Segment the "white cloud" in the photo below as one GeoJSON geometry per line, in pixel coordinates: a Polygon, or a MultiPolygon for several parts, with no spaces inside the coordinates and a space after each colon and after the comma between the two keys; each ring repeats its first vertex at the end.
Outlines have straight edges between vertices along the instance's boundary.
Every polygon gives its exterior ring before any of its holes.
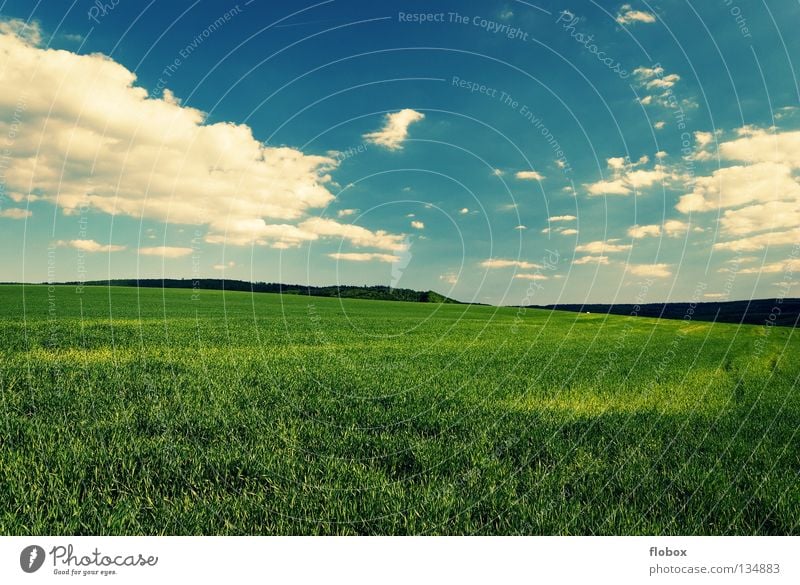
{"type": "Polygon", "coordinates": [[[8,208],[0,211],[0,217],[10,219],[24,219],[32,216],[32,212],[28,210],[19,208],[8,208]]]}
{"type": "Polygon", "coordinates": [[[513,229],[517,230],[522,231],[527,229],[527,226],[522,225],[518,225],[513,229]]]}
{"type": "Polygon", "coordinates": [[[337,212],[337,217],[341,218],[344,217],[351,216],[359,212],[358,211],[357,209],[342,209],[337,212]]]}
{"type": "Polygon", "coordinates": [[[796,244],[800,244],[800,229],[778,232],[769,232],[726,242],[718,242],[714,244],[714,249],[738,252],[750,252],[759,251],[769,246],[779,246],[796,244]]]}
{"type": "Polygon", "coordinates": [[[336,260],[360,262],[378,261],[380,262],[393,263],[402,260],[399,256],[389,254],[375,253],[332,253],[327,255],[336,260]]]}
{"type": "Polygon", "coordinates": [[[573,260],[574,265],[596,264],[609,265],[609,259],[607,256],[597,255],[589,255],[591,256],[586,256],[573,260]]]}
{"type": "Polygon", "coordinates": [[[546,178],[542,174],[536,171],[520,171],[515,174],[515,177],[519,180],[535,180],[540,181],[546,178]]]}
{"type": "Polygon", "coordinates": [[[652,23],[656,22],[655,15],[649,12],[638,10],[634,10],[630,4],[623,4],[620,8],[615,20],[619,25],[625,25],[635,23],[652,23]]]}
{"type": "MultiPolygon", "coordinates": [[[[692,191],[680,197],[676,208],[683,213],[723,211],[720,220],[721,233],[728,236],[740,236],[736,240],[715,243],[715,249],[739,251],[755,251],[768,245],[779,246],[796,242],[794,231],[782,231],[800,225],[800,185],[796,173],[800,166],[800,131],[779,132],[774,129],[766,130],[751,126],[745,126],[735,130],[736,138],[719,143],[716,153],[721,161],[741,163],[716,169],[711,175],[698,177],[694,182],[692,191]],[[771,234],[753,235],[771,229],[771,234]]],[[[708,149],[715,141],[715,135],[709,132],[695,132],[695,139],[700,151],[694,156],[698,160],[711,160],[715,154],[708,149]]]]}
{"type": "MultiPolygon", "coordinates": [[[[650,105],[656,103],[666,108],[677,108],[681,105],[677,100],[672,93],[672,89],[681,78],[678,74],[665,74],[664,68],[660,66],[650,67],[637,67],[633,72],[637,83],[639,87],[648,92],[654,90],[658,93],[647,95],[638,99],[642,105],[650,105]]],[[[682,103],[683,107],[695,107],[696,105],[693,100],[685,99],[682,103]]]]}
{"type": "Polygon", "coordinates": [[[458,274],[454,272],[450,272],[440,275],[439,279],[451,285],[457,284],[458,280],[458,274]]]}
{"type": "Polygon", "coordinates": [[[576,246],[575,251],[593,254],[618,253],[626,251],[631,249],[632,246],[627,244],[618,244],[614,242],[617,240],[611,240],[607,241],[595,241],[582,245],[576,246]]]}
{"type": "Polygon", "coordinates": [[[224,264],[216,264],[211,267],[215,270],[223,271],[229,268],[232,268],[236,266],[236,264],[234,261],[230,261],[224,264]]]}
{"type": "Polygon", "coordinates": [[[0,21],[0,35],[4,35],[13,36],[18,38],[29,44],[36,45],[41,44],[42,39],[42,35],[39,23],[35,21],[27,22],[20,19],[6,19],[0,21]]]}
{"type": "Polygon", "coordinates": [[[661,278],[665,278],[671,276],[672,273],[669,264],[649,264],[635,265],[631,264],[626,267],[632,273],[638,276],[661,278]]]}
{"type": "Polygon", "coordinates": [[[578,234],[578,230],[570,228],[568,229],[563,229],[558,232],[562,235],[574,235],[578,234]]]}
{"type": "Polygon", "coordinates": [[[458,212],[463,215],[465,214],[468,214],[470,210],[468,208],[464,207],[458,212]]]}
{"type": "Polygon", "coordinates": [[[422,120],[425,116],[421,113],[407,108],[394,113],[386,114],[385,123],[382,129],[375,132],[364,134],[363,138],[369,142],[381,146],[390,150],[399,150],[403,148],[403,142],[407,139],[409,132],[408,128],[411,124],[422,120]]]}
{"type": "Polygon", "coordinates": [[[411,222],[411,227],[415,229],[421,230],[425,228],[425,226],[424,222],[415,220],[411,222]]]}
{"type": "MultiPolygon", "coordinates": [[[[678,237],[684,234],[689,229],[689,225],[687,223],[677,220],[667,220],[663,225],[664,233],[669,237],[678,237]]],[[[698,230],[702,232],[702,229],[698,230]]]]}
{"type": "Polygon", "coordinates": [[[737,273],[741,274],[781,273],[791,273],[800,272],[800,259],[795,258],[766,264],[754,267],[740,269],[737,273]]]}
{"type": "Polygon", "coordinates": [[[496,169],[493,169],[493,175],[496,176],[502,176],[505,174],[504,171],[498,168],[494,168],[496,169]]]}
{"type": "Polygon", "coordinates": [[[614,195],[628,195],[650,187],[656,184],[667,184],[680,178],[675,172],[669,170],[665,165],[657,163],[650,169],[641,168],[648,164],[651,160],[646,156],[642,156],[637,162],[630,162],[622,157],[612,157],[607,160],[607,165],[612,177],[585,185],[589,196],[614,195]]]}
{"type": "Polygon", "coordinates": [[[390,234],[382,230],[372,231],[360,226],[352,224],[341,224],[333,220],[320,218],[311,218],[299,224],[300,229],[316,236],[333,237],[339,237],[359,247],[372,247],[392,251],[405,251],[408,246],[405,236],[390,234]]]}
{"type": "Polygon", "coordinates": [[[653,126],[656,130],[660,130],[664,128],[666,125],[667,124],[663,121],[656,121],[653,126]]]}
{"type": "Polygon", "coordinates": [[[331,157],[306,154],[294,148],[267,146],[255,139],[249,126],[224,122],[208,123],[203,112],[183,105],[167,90],[162,98],[152,98],[144,88],[136,87],[136,75],[112,59],[99,54],[84,55],[40,47],[35,33],[23,38],[12,33],[18,25],[0,24],[0,54],[4,54],[0,98],[0,134],[7,135],[16,110],[21,128],[6,169],[6,185],[9,197],[15,201],[42,199],[59,205],[67,215],[77,213],[82,207],[101,212],[172,223],[206,226],[206,241],[245,245],[254,243],[285,247],[325,235],[296,225],[316,209],[323,208],[335,198],[325,185],[333,182],[329,174],[339,164],[331,157]],[[36,193],[29,196],[29,185],[36,185],[36,193]],[[18,103],[26,105],[21,112],[18,103]]]}
{"type": "Polygon", "coordinates": [[[192,248],[184,247],[178,247],[158,246],[156,247],[145,247],[139,248],[139,254],[147,256],[160,256],[166,258],[180,258],[192,254],[193,250],[192,248]]]}
{"type": "Polygon", "coordinates": [[[646,225],[642,226],[636,225],[629,228],[627,232],[630,237],[637,239],[648,237],[657,237],[661,235],[661,227],[658,225],[646,225]]]}
{"type": "Polygon", "coordinates": [[[561,215],[557,216],[550,216],[549,219],[550,222],[569,222],[574,221],[578,218],[573,215],[561,215]]]}
{"type": "Polygon", "coordinates": [[[117,252],[125,250],[126,246],[119,245],[101,244],[93,240],[81,239],[75,239],[77,240],[63,241],[59,241],[56,243],[58,247],[70,247],[81,251],[90,253],[103,252],[117,252]]]}
{"type": "Polygon", "coordinates": [[[748,203],[777,200],[794,201],[800,200],[800,184],[795,180],[789,167],[785,165],[772,162],[761,162],[747,166],[739,165],[724,167],[716,170],[709,176],[696,177],[692,193],[681,196],[675,208],[684,213],[710,211],[722,208],[737,207],[748,203]]]}
{"type": "Polygon", "coordinates": [[[685,233],[689,227],[687,223],[677,220],[667,220],[662,226],[654,224],[651,225],[633,226],[626,231],[630,237],[637,239],[648,237],[659,237],[663,234],[669,237],[677,237],[685,233]]]}
{"type": "Polygon", "coordinates": [[[514,278],[528,280],[539,281],[550,280],[547,276],[537,273],[519,273],[514,275],[514,278]]]}
{"type": "Polygon", "coordinates": [[[487,259],[480,264],[482,267],[492,269],[512,267],[523,269],[534,269],[541,268],[541,266],[537,264],[525,261],[500,259],[487,259]]]}

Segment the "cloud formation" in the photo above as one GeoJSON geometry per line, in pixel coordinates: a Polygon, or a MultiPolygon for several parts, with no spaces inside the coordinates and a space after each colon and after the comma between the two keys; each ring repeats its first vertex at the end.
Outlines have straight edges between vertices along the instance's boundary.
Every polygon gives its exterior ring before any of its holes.
{"type": "Polygon", "coordinates": [[[389,263],[393,263],[399,261],[400,257],[395,255],[378,253],[332,253],[327,255],[334,259],[338,260],[358,262],[363,262],[376,261],[389,263]]]}
{"type": "Polygon", "coordinates": [[[421,113],[412,109],[404,109],[394,113],[386,114],[385,123],[382,129],[375,132],[364,134],[363,138],[369,142],[385,148],[389,150],[399,150],[403,148],[403,142],[407,139],[409,132],[409,126],[413,123],[421,121],[425,116],[421,113]]]}
{"type": "Polygon", "coordinates": [[[649,12],[638,10],[634,10],[630,4],[623,4],[620,8],[615,20],[619,25],[626,25],[636,23],[652,23],[656,22],[655,15],[649,12]]]}
{"type": "Polygon", "coordinates": [[[193,252],[193,248],[185,247],[157,246],[155,247],[143,247],[139,248],[139,254],[146,256],[158,256],[171,259],[189,256],[193,252]]]}
{"type": "Polygon", "coordinates": [[[117,252],[126,250],[126,246],[121,245],[101,244],[93,240],[83,239],[75,239],[75,240],[55,242],[58,247],[70,247],[81,251],[90,253],[107,252],[117,252]]]}
{"type": "Polygon", "coordinates": [[[7,133],[16,114],[19,128],[5,177],[8,195],[13,201],[44,200],[59,205],[67,215],[82,209],[172,223],[206,226],[208,242],[238,245],[259,244],[285,248],[322,237],[341,237],[358,246],[387,245],[385,233],[309,221],[296,224],[314,210],[325,207],[335,198],[327,188],[338,161],[328,156],[307,154],[291,147],[268,147],[256,139],[248,125],[223,122],[208,123],[205,112],[184,105],[167,89],[161,98],[150,96],[144,88],[136,86],[136,75],[113,59],[99,54],[84,55],[41,47],[41,33],[12,20],[0,23],[0,53],[4,64],[0,74],[0,133],[7,133]]]}
{"type": "Polygon", "coordinates": [[[514,267],[524,269],[534,269],[541,268],[541,266],[537,264],[525,261],[501,259],[487,259],[481,263],[481,267],[492,269],[514,267]]]}

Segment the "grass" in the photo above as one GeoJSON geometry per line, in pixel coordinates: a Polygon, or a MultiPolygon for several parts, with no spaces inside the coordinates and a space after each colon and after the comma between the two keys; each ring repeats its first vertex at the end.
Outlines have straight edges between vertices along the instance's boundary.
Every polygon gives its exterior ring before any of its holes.
{"type": "Polygon", "coordinates": [[[0,297],[0,534],[799,534],[800,454],[798,387],[800,342],[792,329],[743,326],[471,306],[384,302],[207,291],[99,288],[1,286],[0,297]]]}

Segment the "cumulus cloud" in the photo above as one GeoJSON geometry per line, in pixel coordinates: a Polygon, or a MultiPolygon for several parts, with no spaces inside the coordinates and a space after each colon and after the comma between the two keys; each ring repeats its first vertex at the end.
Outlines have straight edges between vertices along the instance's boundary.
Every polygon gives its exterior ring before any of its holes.
{"type": "Polygon", "coordinates": [[[542,274],[536,273],[519,273],[514,275],[514,278],[526,280],[539,281],[549,280],[549,277],[542,274]]]}
{"type": "Polygon", "coordinates": [[[573,215],[560,215],[556,216],[550,216],[549,219],[550,222],[567,222],[574,221],[578,218],[573,215]]]}
{"type": "Polygon", "coordinates": [[[412,109],[403,109],[398,112],[387,114],[385,120],[385,124],[381,130],[363,135],[364,139],[371,143],[381,146],[390,150],[399,150],[403,148],[403,142],[407,139],[409,132],[409,126],[413,123],[420,121],[425,117],[423,114],[412,109]]]}
{"type": "Polygon", "coordinates": [[[525,261],[501,259],[487,259],[481,263],[481,267],[492,269],[512,267],[523,269],[534,269],[541,268],[541,266],[537,264],[525,261]]]}
{"type": "Polygon", "coordinates": [[[20,208],[8,208],[0,211],[0,217],[10,219],[24,219],[30,217],[32,214],[32,212],[28,210],[20,208]]]}
{"type": "Polygon", "coordinates": [[[719,142],[715,153],[710,150],[718,138],[710,132],[695,132],[695,139],[698,150],[696,160],[709,160],[716,157],[724,163],[737,163],[714,170],[711,175],[698,177],[693,183],[691,192],[681,196],[676,208],[683,213],[722,211],[720,226],[724,235],[737,237],[741,239],[714,244],[716,249],[739,251],[757,250],[767,245],[786,245],[797,241],[793,228],[800,225],[800,183],[796,175],[800,167],[800,131],[783,131],[761,129],[753,126],[745,126],[735,130],[736,138],[719,142]],[[754,235],[772,229],[772,234],[754,235]]]}
{"type": "Polygon", "coordinates": [[[770,263],[755,267],[743,268],[738,271],[739,274],[784,273],[784,272],[791,273],[800,272],[800,259],[795,259],[786,260],[770,263]]]}
{"type": "Polygon", "coordinates": [[[768,247],[773,247],[796,244],[800,243],[800,229],[793,229],[793,230],[774,232],[769,232],[726,242],[718,242],[714,244],[714,249],[738,252],[753,252],[762,250],[768,247]]]}
{"type": "MultiPolygon", "coordinates": [[[[136,74],[110,58],[99,54],[84,55],[39,46],[42,36],[5,21],[0,27],[0,53],[4,64],[0,75],[4,89],[0,94],[0,134],[8,134],[15,115],[20,129],[6,169],[6,188],[12,201],[43,200],[59,205],[67,215],[86,207],[94,211],[172,223],[206,226],[206,241],[237,245],[260,244],[284,247],[331,235],[347,238],[352,232],[345,227],[331,229],[329,224],[297,225],[315,209],[326,207],[334,198],[327,187],[338,162],[332,157],[308,154],[287,146],[271,147],[258,142],[249,126],[225,122],[209,123],[204,112],[184,105],[167,89],[161,98],[151,97],[145,89],[136,85],[136,74]],[[30,194],[29,185],[37,186],[30,194]]],[[[367,233],[358,232],[359,245],[374,245],[367,233]]],[[[375,231],[377,240],[386,242],[386,235],[375,231]]]]}
{"type": "Polygon", "coordinates": [[[342,209],[337,212],[337,217],[341,218],[344,217],[351,216],[357,213],[359,211],[356,209],[342,209]]]}
{"type": "Polygon", "coordinates": [[[458,274],[454,272],[450,272],[440,275],[439,279],[451,285],[457,284],[458,280],[458,274]]]}
{"type": "Polygon", "coordinates": [[[415,229],[422,230],[425,228],[425,224],[421,221],[416,220],[411,222],[411,227],[415,229]]]}
{"type": "Polygon", "coordinates": [[[393,263],[399,261],[400,257],[395,255],[378,253],[332,253],[327,255],[334,259],[338,260],[360,262],[378,261],[380,262],[393,263]]]}
{"type": "Polygon", "coordinates": [[[578,234],[578,230],[570,228],[566,229],[563,229],[558,232],[562,235],[574,235],[578,234]]]}
{"type": "Polygon", "coordinates": [[[223,271],[229,268],[232,268],[236,266],[236,264],[233,260],[223,264],[222,263],[213,265],[212,267],[214,270],[223,271]]]}
{"type": "Polygon", "coordinates": [[[575,251],[593,254],[617,253],[630,250],[632,246],[628,244],[618,244],[616,240],[601,241],[595,241],[582,245],[576,246],[575,251]]]}
{"type": "Polygon", "coordinates": [[[609,260],[608,256],[596,255],[591,255],[578,258],[572,261],[574,265],[597,264],[601,264],[605,265],[609,264],[609,260]]]}
{"type": "Polygon", "coordinates": [[[191,255],[194,249],[187,247],[156,246],[158,247],[145,247],[139,248],[139,254],[147,256],[159,256],[165,258],[179,258],[191,255]]]}
{"type": "MultiPolygon", "coordinates": [[[[665,71],[659,64],[652,67],[641,66],[633,70],[636,85],[647,94],[639,98],[639,102],[643,105],[648,106],[652,104],[658,104],[667,108],[676,108],[681,105],[672,93],[672,89],[681,79],[679,75],[674,73],[668,74],[665,71]]],[[[685,107],[694,106],[694,102],[690,101],[684,100],[683,104],[685,107]]]]}
{"type": "Polygon", "coordinates": [[[470,210],[468,208],[464,207],[465,208],[460,209],[459,213],[463,215],[466,214],[468,214],[470,210]]]}
{"type": "Polygon", "coordinates": [[[542,174],[536,171],[530,170],[532,171],[520,171],[515,174],[515,177],[519,180],[536,180],[540,181],[545,178],[542,174]]]}
{"type": "Polygon", "coordinates": [[[126,246],[121,245],[101,244],[93,240],[83,239],[75,239],[77,240],[59,241],[55,244],[59,247],[70,247],[81,251],[90,253],[105,252],[117,252],[126,250],[126,246]]]}
{"type": "Polygon", "coordinates": [[[623,4],[620,8],[615,20],[619,25],[626,25],[636,23],[652,23],[656,22],[656,17],[652,13],[639,10],[634,10],[630,4],[623,4]]]}
{"type": "Polygon", "coordinates": [[[646,225],[642,226],[636,225],[629,228],[627,232],[629,236],[635,239],[639,239],[647,237],[656,237],[661,235],[661,227],[658,225],[646,225]]]}
{"type": "Polygon", "coordinates": [[[631,264],[626,267],[633,274],[639,276],[661,278],[665,278],[672,275],[671,268],[668,264],[647,264],[635,265],[631,264]]]}
{"type": "Polygon", "coordinates": [[[656,163],[650,169],[645,168],[650,162],[649,157],[644,156],[634,163],[622,157],[613,157],[606,160],[611,177],[585,185],[589,196],[616,195],[629,195],[659,184],[665,185],[679,179],[679,175],[661,163],[656,163]]]}

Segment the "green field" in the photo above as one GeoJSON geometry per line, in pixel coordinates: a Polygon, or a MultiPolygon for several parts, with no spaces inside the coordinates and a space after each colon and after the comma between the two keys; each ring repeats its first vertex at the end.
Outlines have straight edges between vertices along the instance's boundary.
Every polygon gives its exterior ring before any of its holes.
{"type": "Polygon", "coordinates": [[[742,326],[486,307],[199,291],[88,287],[79,295],[73,287],[1,286],[0,291],[0,534],[800,534],[800,454],[798,386],[800,342],[792,329],[742,326]]]}

